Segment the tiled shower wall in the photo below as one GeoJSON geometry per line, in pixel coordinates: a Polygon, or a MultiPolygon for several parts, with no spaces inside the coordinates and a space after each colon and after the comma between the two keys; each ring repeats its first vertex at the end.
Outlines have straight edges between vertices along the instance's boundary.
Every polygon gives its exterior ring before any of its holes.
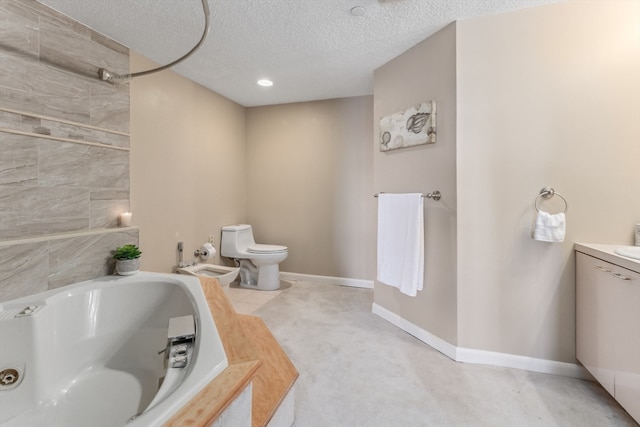
{"type": "Polygon", "coordinates": [[[138,243],[138,228],[117,229],[119,213],[129,210],[129,86],[102,82],[96,77],[100,66],[122,74],[129,71],[128,49],[33,0],[0,0],[0,301],[7,300],[111,273],[110,254],[114,248],[126,243],[138,243]]]}

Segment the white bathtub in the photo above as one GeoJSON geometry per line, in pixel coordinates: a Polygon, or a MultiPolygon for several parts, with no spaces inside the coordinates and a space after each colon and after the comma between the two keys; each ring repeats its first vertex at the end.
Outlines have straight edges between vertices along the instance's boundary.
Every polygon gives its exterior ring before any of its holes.
{"type": "Polygon", "coordinates": [[[133,276],[108,276],[0,304],[0,372],[15,369],[21,377],[11,385],[0,385],[0,423],[3,427],[72,426],[158,426],[168,419],[184,405],[201,389],[228,366],[226,355],[197,277],[142,272],[133,276]],[[165,368],[164,354],[157,354],[167,346],[168,319],[193,314],[196,328],[196,341],[190,348],[188,364],[183,368],[165,368]],[[26,307],[36,307],[32,313],[20,315],[26,307]]]}

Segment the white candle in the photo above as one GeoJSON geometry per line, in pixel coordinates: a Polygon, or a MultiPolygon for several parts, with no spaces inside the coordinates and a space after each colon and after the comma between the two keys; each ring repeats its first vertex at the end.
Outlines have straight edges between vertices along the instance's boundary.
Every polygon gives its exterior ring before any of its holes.
{"type": "Polygon", "coordinates": [[[120,224],[122,227],[126,227],[131,226],[132,213],[130,212],[125,212],[121,214],[120,219],[120,224]]]}

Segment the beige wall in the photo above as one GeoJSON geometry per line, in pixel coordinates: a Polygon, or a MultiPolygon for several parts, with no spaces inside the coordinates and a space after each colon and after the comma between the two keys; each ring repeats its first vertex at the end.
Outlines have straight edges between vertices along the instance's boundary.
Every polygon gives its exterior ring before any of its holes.
{"type": "MultiPolygon", "coordinates": [[[[640,220],[640,33],[639,29],[640,3],[636,1],[575,1],[458,22],[458,105],[458,318],[459,346],[569,362],[574,362],[574,242],[619,243],[632,244],[632,225],[640,220]],[[566,242],[554,244],[532,241],[530,235],[534,199],[541,188],[550,184],[568,200],[566,242]]],[[[557,201],[545,207],[557,210],[557,201]]]]}
{"type": "Polygon", "coordinates": [[[281,265],[281,271],[358,279],[372,279],[375,257],[370,210],[372,201],[370,144],[372,139],[372,97],[352,98],[251,108],[247,110],[247,220],[254,228],[256,242],[287,245],[289,249],[289,256],[281,265]]]}
{"type": "MultiPolygon", "coordinates": [[[[131,202],[134,225],[140,225],[140,243],[143,254],[142,269],[171,273],[177,264],[176,246],[179,239],[185,243],[185,260],[193,260],[193,251],[214,234],[218,254],[213,263],[230,263],[219,255],[220,228],[225,225],[244,222],[252,224],[257,242],[288,245],[290,257],[281,264],[281,271],[371,280],[375,253],[372,246],[371,219],[366,220],[371,196],[371,97],[354,98],[246,109],[169,71],[131,81],[131,202]]],[[[155,65],[139,55],[131,53],[132,70],[146,69],[155,65]]]]}
{"type": "MultiPolygon", "coordinates": [[[[134,79],[131,83],[131,205],[134,225],[140,226],[140,245],[143,252],[142,268],[149,271],[172,272],[177,264],[177,241],[185,241],[185,260],[193,260],[193,252],[212,235],[218,252],[213,262],[219,263],[220,226],[243,221],[245,217],[245,108],[170,71],[134,79]]],[[[139,55],[131,53],[131,70],[136,71],[150,68],[156,65],[139,55]]]]}
{"type": "Polygon", "coordinates": [[[375,140],[373,144],[374,186],[375,192],[419,192],[426,193],[436,190],[442,191],[441,201],[425,200],[425,274],[424,289],[415,297],[408,297],[396,289],[380,283],[375,283],[374,302],[435,335],[451,343],[456,343],[456,112],[456,24],[451,24],[403,54],[376,70],[374,74],[374,124],[375,140]],[[378,133],[378,120],[382,117],[432,99],[437,102],[437,143],[385,152],[379,152],[378,133]]]}

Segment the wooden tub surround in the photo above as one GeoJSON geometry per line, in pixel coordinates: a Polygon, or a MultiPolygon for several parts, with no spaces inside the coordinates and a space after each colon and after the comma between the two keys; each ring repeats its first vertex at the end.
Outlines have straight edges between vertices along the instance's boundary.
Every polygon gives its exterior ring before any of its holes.
{"type": "Polygon", "coordinates": [[[266,427],[298,377],[298,372],[260,317],[237,314],[216,278],[201,277],[200,281],[223,344],[230,365],[166,423],[166,427],[196,427],[212,425],[223,412],[242,392],[251,382],[252,386],[251,411],[252,427],[266,427]]]}

